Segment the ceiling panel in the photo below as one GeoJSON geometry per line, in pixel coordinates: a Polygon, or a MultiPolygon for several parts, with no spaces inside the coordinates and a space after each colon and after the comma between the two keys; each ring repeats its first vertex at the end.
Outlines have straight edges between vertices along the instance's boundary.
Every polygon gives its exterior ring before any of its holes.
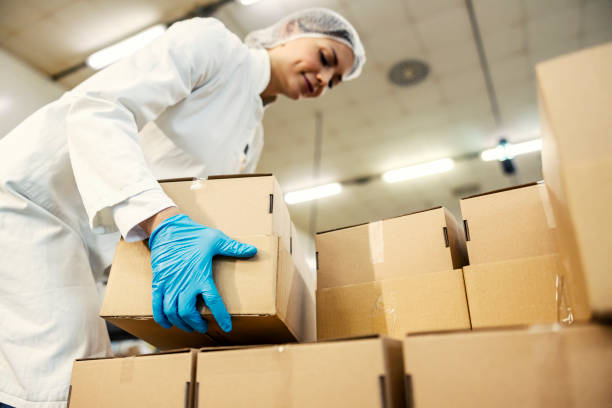
{"type": "Polygon", "coordinates": [[[580,7],[568,7],[555,12],[540,16],[527,22],[528,46],[530,50],[540,50],[547,47],[552,42],[557,42],[564,39],[569,39],[576,38],[579,32],[580,24],[580,7]]]}
{"type": "Polygon", "coordinates": [[[466,8],[462,5],[450,8],[446,8],[439,13],[427,19],[415,21],[415,26],[420,36],[426,47],[426,52],[430,52],[440,47],[446,47],[454,45],[458,43],[464,43],[472,40],[472,33],[466,8]]]}
{"type": "Polygon", "coordinates": [[[516,26],[505,27],[487,34],[483,34],[482,38],[487,58],[488,63],[493,65],[496,61],[503,60],[518,54],[525,54],[527,50],[527,35],[524,25],[518,25],[516,26]]]}
{"type": "Polygon", "coordinates": [[[526,14],[529,19],[539,18],[553,14],[558,11],[566,9],[574,9],[580,6],[580,0],[522,0],[523,7],[525,8],[526,14]]]}
{"type": "Polygon", "coordinates": [[[478,24],[479,29],[484,39],[498,32],[521,26],[525,18],[524,8],[521,1],[515,0],[510,1],[488,0],[473,0],[474,9],[478,24]]]}

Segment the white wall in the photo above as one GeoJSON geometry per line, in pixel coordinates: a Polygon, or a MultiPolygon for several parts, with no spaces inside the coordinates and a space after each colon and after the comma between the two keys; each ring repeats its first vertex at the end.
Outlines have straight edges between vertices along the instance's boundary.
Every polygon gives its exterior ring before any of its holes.
{"type": "Polygon", "coordinates": [[[0,139],[24,119],[39,108],[51,101],[58,98],[65,90],[64,88],[3,49],[0,49],[0,139]]]}

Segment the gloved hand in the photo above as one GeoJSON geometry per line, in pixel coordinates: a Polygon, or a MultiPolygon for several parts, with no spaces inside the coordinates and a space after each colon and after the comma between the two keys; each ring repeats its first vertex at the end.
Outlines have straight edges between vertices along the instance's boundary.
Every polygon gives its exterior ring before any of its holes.
{"type": "Polygon", "coordinates": [[[231,239],[218,230],[198,224],[183,213],[166,219],[157,226],[149,238],[149,246],[151,250],[151,261],[153,273],[152,290],[152,303],[154,320],[163,327],[169,328],[173,325],[187,332],[197,331],[203,333],[207,331],[208,325],[196,308],[196,298],[201,293],[205,302],[223,331],[228,332],[232,329],[231,318],[215,285],[212,274],[212,260],[215,255],[242,257],[250,257],[256,254],[257,248],[251,245],[240,243],[231,239]]]}

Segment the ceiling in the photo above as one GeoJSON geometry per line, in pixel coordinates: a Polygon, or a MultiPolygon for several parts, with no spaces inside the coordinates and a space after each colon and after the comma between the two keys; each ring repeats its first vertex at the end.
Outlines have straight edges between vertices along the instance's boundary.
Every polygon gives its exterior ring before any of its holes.
{"type": "MultiPolygon", "coordinates": [[[[291,207],[292,217],[304,229],[325,230],[443,205],[458,213],[458,198],[475,193],[541,179],[541,162],[537,153],[516,157],[517,173],[513,178],[503,175],[498,162],[481,162],[476,153],[495,145],[502,134],[514,142],[538,137],[538,117],[534,65],[541,61],[586,47],[612,40],[612,0],[474,0],[470,3],[462,0],[262,0],[248,7],[235,2],[221,6],[214,15],[241,37],[253,29],[268,25],[289,12],[308,6],[325,6],[340,12],[355,25],[365,45],[368,60],[361,78],[346,83],[316,100],[298,101],[280,100],[267,108],[264,121],[266,146],[257,171],[276,173],[285,192],[334,181],[371,176],[368,183],[349,183],[340,195],[291,207]],[[458,158],[456,168],[444,174],[393,184],[384,183],[377,176],[385,170],[446,157],[458,158]],[[421,59],[430,65],[430,74],[423,83],[410,87],[397,87],[387,80],[388,73],[393,64],[405,58],[421,59]],[[314,170],[316,113],[321,112],[322,138],[320,169],[314,170]],[[488,70],[482,68],[468,7],[472,3],[488,70]],[[491,102],[499,104],[499,117],[494,116],[491,102]],[[487,90],[486,73],[490,74],[491,87],[487,90]]],[[[0,46],[49,76],[80,64],[91,53],[158,22],[169,22],[210,1],[177,0],[1,0],[0,5],[0,46]]],[[[88,67],[59,78],[59,83],[69,89],[93,73],[88,67]]]]}

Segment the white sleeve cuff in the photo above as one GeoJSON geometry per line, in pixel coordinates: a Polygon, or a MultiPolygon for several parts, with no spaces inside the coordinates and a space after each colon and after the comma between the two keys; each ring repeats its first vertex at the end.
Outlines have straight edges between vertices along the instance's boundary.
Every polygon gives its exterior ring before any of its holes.
{"type": "Polygon", "coordinates": [[[147,190],[135,195],[112,207],[112,214],[116,225],[127,243],[147,239],[148,235],[138,224],[165,209],[176,205],[160,188],[147,190]]]}

